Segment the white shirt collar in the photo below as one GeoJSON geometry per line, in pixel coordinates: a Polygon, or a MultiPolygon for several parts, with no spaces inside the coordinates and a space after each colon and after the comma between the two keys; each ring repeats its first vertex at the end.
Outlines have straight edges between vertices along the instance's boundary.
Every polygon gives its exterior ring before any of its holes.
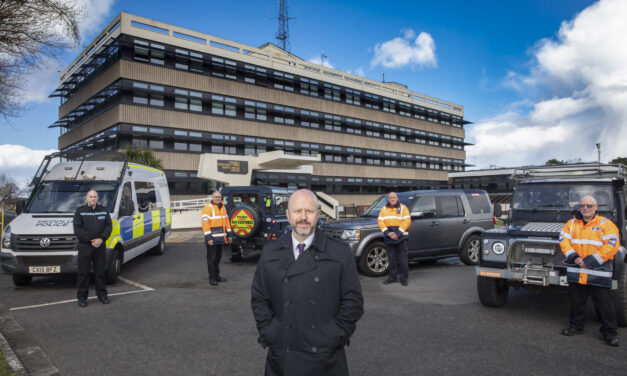
{"type": "MultiPolygon", "coordinates": [[[[291,237],[292,235],[292,241],[294,257],[295,261],[297,259],[299,255],[299,251],[297,246],[301,243],[294,236],[292,232],[291,237]]],[[[315,232],[314,232],[303,242],[301,242],[305,244],[305,251],[307,251],[311,245],[313,241],[315,232]]]]}

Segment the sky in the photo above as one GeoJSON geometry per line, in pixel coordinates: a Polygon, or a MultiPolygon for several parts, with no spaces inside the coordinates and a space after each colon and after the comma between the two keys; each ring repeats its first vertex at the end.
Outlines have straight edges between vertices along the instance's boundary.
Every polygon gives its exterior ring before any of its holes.
{"type": "MultiPolygon", "coordinates": [[[[601,143],[602,163],[627,154],[622,140],[627,140],[627,51],[624,40],[627,30],[627,0],[522,0],[518,1],[464,0],[419,1],[323,0],[314,1],[290,0],[289,4],[289,31],[291,52],[303,59],[374,79],[402,83],[413,91],[464,106],[465,119],[473,123],[465,127],[466,141],[473,144],[466,148],[469,169],[541,164],[552,158],[568,161],[597,161],[596,143],[601,143]]],[[[269,42],[276,43],[278,0],[213,1],[109,0],[66,0],[79,2],[86,11],[80,26],[84,45],[88,45],[117,14],[122,11],[257,47],[269,42]]],[[[44,155],[56,149],[59,130],[46,128],[57,120],[59,99],[47,97],[57,86],[59,73],[80,53],[80,49],[64,53],[59,61],[49,60],[42,69],[31,73],[22,96],[27,109],[21,117],[0,125],[0,171],[22,183],[32,176],[44,155]]]]}

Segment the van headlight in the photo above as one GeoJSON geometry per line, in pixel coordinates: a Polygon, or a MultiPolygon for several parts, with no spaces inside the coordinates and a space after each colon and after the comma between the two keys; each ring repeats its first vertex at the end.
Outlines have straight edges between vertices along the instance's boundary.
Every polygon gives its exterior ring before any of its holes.
{"type": "Polygon", "coordinates": [[[505,251],[505,247],[503,243],[496,241],[492,246],[492,250],[495,254],[500,255],[505,251]]]}
{"type": "Polygon", "coordinates": [[[344,240],[354,241],[358,241],[360,236],[360,231],[355,229],[351,229],[347,230],[344,230],[341,235],[341,239],[344,240]]]}
{"type": "Polygon", "coordinates": [[[11,249],[11,233],[10,226],[7,226],[4,231],[2,237],[1,248],[11,249]]]}

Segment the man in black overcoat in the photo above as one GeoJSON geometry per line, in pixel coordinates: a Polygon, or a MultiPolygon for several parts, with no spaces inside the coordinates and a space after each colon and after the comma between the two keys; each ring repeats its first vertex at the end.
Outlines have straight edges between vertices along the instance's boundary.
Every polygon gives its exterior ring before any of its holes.
{"type": "Polygon", "coordinates": [[[256,270],[252,286],[252,308],[259,333],[259,343],[268,350],[265,368],[265,375],[303,376],[308,375],[349,375],[344,347],[349,345],[349,340],[356,328],[356,323],[363,315],[364,303],[354,257],[347,246],[326,236],[316,228],[319,213],[317,199],[313,192],[304,189],[293,193],[288,203],[287,215],[292,231],[264,248],[256,270]]]}

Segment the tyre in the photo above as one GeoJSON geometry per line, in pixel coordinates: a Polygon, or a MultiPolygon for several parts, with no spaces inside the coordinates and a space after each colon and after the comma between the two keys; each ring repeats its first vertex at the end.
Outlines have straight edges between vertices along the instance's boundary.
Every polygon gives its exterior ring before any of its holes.
{"type": "Polygon", "coordinates": [[[17,286],[26,286],[31,284],[32,280],[32,276],[24,275],[12,275],[14,285],[17,286]]]}
{"type": "Polygon", "coordinates": [[[618,287],[616,290],[612,290],[613,303],[615,308],[618,325],[623,326],[627,326],[627,266],[623,266],[621,272],[617,276],[618,287]]]}
{"type": "Polygon", "coordinates": [[[506,279],[477,276],[477,289],[480,302],[485,306],[498,308],[504,306],[506,302],[509,290],[509,286],[506,279]]]}
{"type": "Polygon", "coordinates": [[[163,255],[165,252],[165,233],[162,231],[160,235],[159,242],[156,246],[151,249],[150,249],[148,253],[152,255],[163,255]]]}
{"type": "Polygon", "coordinates": [[[365,274],[371,276],[382,276],[386,274],[389,266],[388,251],[383,242],[372,242],[362,252],[359,262],[359,269],[365,274]]]}
{"type": "Polygon", "coordinates": [[[247,239],[255,237],[261,228],[261,216],[258,209],[246,204],[241,204],[234,207],[230,218],[233,235],[241,239],[247,239]]]}
{"type": "Polygon", "coordinates": [[[460,258],[464,264],[469,265],[478,265],[479,261],[479,255],[481,251],[481,240],[480,236],[476,235],[470,235],[466,240],[459,254],[460,258]]]}
{"type": "Polygon", "coordinates": [[[117,248],[110,262],[105,275],[105,282],[108,284],[115,284],[121,271],[121,266],[122,262],[119,255],[117,248]]]}
{"type": "Polygon", "coordinates": [[[230,257],[230,261],[233,262],[239,262],[243,261],[243,257],[240,251],[236,252],[232,252],[230,257]]]}

